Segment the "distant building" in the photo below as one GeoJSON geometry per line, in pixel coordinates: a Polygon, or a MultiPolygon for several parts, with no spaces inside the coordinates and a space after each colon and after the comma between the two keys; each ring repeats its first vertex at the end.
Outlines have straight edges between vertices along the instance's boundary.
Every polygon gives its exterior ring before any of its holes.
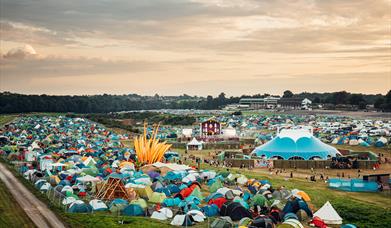
{"type": "Polygon", "coordinates": [[[240,99],[239,104],[242,105],[247,105],[251,107],[253,109],[272,109],[276,107],[277,107],[277,103],[280,98],[281,97],[275,97],[269,96],[271,97],[261,98],[244,98],[240,99]]]}
{"type": "Polygon", "coordinates": [[[201,136],[216,135],[220,135],[221,133],[221,126],[220,122],[216,121],[216,120],[212,118],[205,121],[200,124],[200,130],[201,136]]]}
{"type": "Polygon", "coordinates": [[[289,109],[303,109],[307,110],[311,109],[312,101],[306,98],[302,99],[303,98],[281,98],[278,102],[277,106],[278,108],[289,109]]]}
{"type": "Polygon", "coordinates": [[[306,98],[302,100],[302,107],[300,108],[307,110],[311,110],[312,108],[312,101],[306,98]]]}

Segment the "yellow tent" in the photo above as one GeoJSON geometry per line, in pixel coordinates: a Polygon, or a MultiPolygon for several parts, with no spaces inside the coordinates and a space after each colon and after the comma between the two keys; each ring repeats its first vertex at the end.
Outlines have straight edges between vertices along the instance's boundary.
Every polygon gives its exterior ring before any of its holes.
{"type": "Polygon", "coordinates": [[[148,200],[149,199],[151,198],[153,192],[151,188],[148,186],[144,186],[146,187],[133,187],[133,188],[140,197],[148,200]]]}

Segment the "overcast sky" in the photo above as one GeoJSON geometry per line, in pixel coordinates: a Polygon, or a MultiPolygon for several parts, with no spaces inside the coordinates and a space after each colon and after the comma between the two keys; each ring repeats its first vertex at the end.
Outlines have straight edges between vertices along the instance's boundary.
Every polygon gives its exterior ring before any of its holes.
{"type": "Polygon", "coordinates": [[[151,95],[158,93],[164,95],[177,95],[185,93],[192,95],[216,95],[221,92],[231,95],[263,93],[281,94],[284,90],[318,92],[347,90],[351,92],[374,93],[386,93],[391,87],[391,0],[385,0],[215,0],[65,0],[61,1],[45,0],[0,0],[1,51],[0,56],[0,90],[33,94],[122,94],[135,93],[151,95]]]}

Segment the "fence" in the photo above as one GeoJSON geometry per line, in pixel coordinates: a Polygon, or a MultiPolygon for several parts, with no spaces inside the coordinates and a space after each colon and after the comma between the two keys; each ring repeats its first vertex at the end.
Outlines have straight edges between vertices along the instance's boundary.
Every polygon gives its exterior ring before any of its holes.
{"type": "Polygon", "coordinates": [[[361,179],[330,179],[329,182],[329,188],[345,191],[356,192],[377,192],[378,190],[378,184],[375,182],[365,181],[361,179]]]}
{"type": "MultiPolygon", "coordinates": [[[[203,143],[202,145],[203,149],[209,150],[214,149],[239,149],[240,147],[240,146],[239,142],[219,142],[215,143],[203,143]]],[[[186,147],[187,143],[177,142],[169,142],[172,144],[172,148],[177,149],[186,149],[186,147]]]]}
{"type": "Polygon", "coordinates": [[[239,167],[243,166],[247,168],[254,168],[255,166],[255,160],[251,159],[226,159],[227,163],[233,164],[232,165],[232,167],[239,167]]]}

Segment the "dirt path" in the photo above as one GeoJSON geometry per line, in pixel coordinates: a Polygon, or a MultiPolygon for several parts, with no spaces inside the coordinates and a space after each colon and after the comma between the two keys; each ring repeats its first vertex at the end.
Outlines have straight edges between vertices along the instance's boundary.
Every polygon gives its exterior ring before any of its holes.
{"type": "Polygon", "coordinates": [[[15,177],[4,165],[0,163],[0,178],[5,184],[15,199],[19,204],[25,212],[36,225],[38,227],[47,227],[60,228],[65,227],[64,225],[48,207],[34,196],[25,186],[18,181],[15,177]]]}

